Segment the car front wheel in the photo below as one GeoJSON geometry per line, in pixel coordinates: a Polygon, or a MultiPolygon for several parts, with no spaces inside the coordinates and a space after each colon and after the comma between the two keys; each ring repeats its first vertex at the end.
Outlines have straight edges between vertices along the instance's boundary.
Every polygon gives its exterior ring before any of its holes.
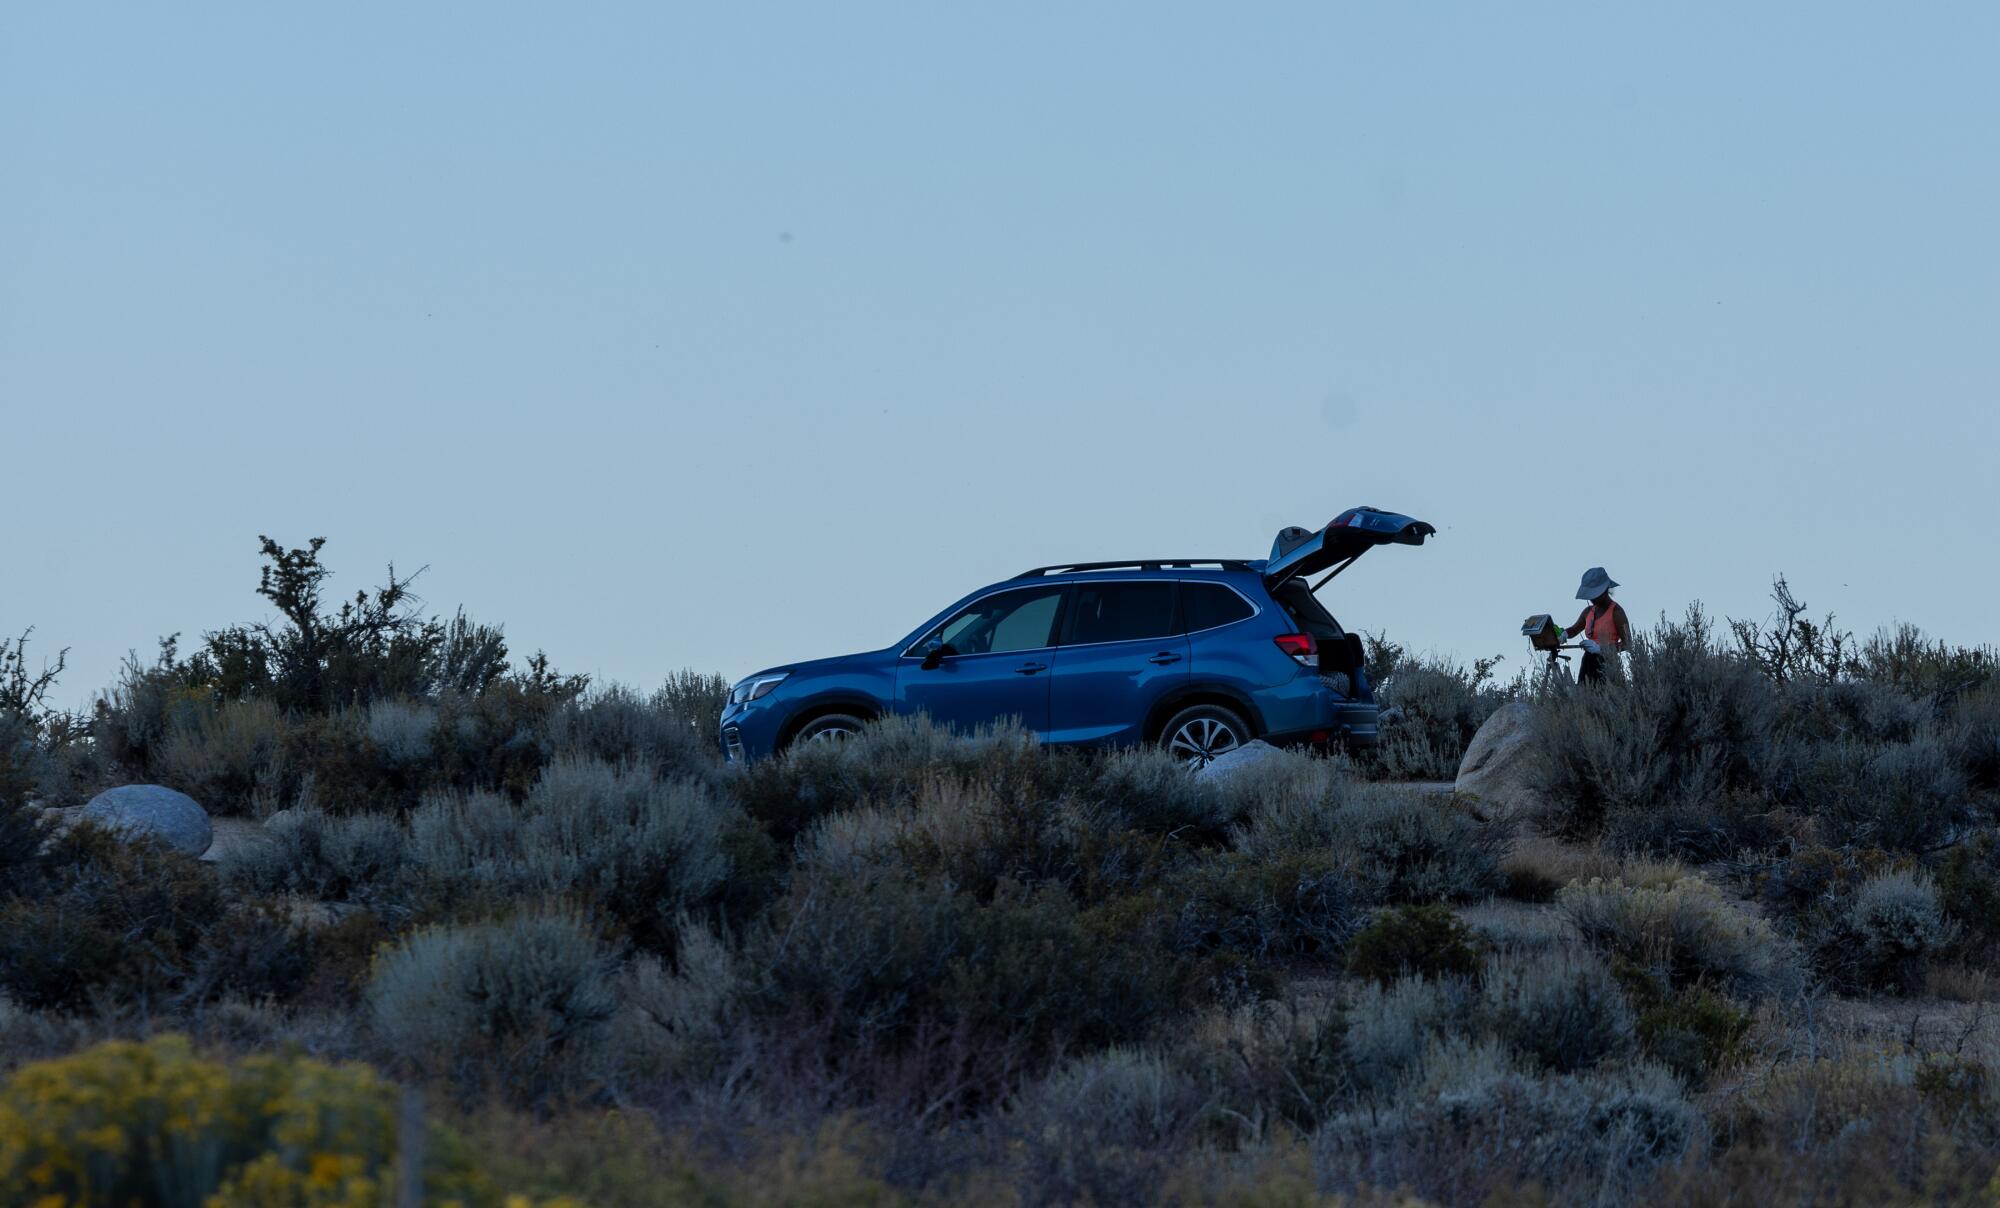
{"type": "Polygon", "coordinates": [[[1172,716],[1161,731],[1161,746],[1193,770],[1205,767],[1216,758],[1248,743],[1253,736],[1247,722],[1233,710],[1218,705],[1202,704],[1184,709],[1172,716]]]}
{"type": "Polygon", "coordinates": [[[863,718],[848,714],[827,714],[813,719],[804,725],[793,738],[793,744],[844,741],[857,735],[866,723],[863,718]]]}

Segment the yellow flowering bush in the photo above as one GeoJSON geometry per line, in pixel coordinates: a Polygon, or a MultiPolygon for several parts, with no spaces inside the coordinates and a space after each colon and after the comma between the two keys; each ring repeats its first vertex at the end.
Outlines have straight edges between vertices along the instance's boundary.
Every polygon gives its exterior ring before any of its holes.
{"type": "MultiPolygon", "coordinates": [[[[398,1090],[368,1067],[262,1055],[227,1064],[198,1058],[185,1038],[167,1035],[144,1043],[108,1042],[72,1056],[23,1066],[0,1087],[0,1202],[48,1208],[105,1203],[159,1205],[165,1208],[356,1208],[388,1203],[395,1185],[398,1090]]],[[[461,1141],[434,1125],[427,1130],[426,1203],[502,1204],[470,1166],[461,1141]]]]}

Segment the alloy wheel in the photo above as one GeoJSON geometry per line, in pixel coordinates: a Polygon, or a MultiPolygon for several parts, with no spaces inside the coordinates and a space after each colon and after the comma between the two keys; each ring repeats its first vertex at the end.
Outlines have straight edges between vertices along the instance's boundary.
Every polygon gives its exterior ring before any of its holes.
{"type": "Polygon", "coordinates": [[[1231,726],[1215,718],[1199,717],[1190,720],[1176,730],[1168,743],[1168,749],[1192,769],[1197,770],[1206,766],[1219,756],[1235,749],[1240,745],[1239,737],[1231,726]]]}

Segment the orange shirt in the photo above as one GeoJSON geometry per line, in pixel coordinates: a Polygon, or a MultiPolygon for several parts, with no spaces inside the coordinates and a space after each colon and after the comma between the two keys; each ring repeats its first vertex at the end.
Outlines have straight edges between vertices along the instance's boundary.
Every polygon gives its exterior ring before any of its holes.
{"type": "Polygon", "coordinates": [[[1595,641],[1607,650],[1618,650],[1622,644],[1622,609],[1614,600],[1609,607],[1599,611],[1595,605],[1588,605],[1579,618],[1577,624],[1585,636],[1595,641]]]}

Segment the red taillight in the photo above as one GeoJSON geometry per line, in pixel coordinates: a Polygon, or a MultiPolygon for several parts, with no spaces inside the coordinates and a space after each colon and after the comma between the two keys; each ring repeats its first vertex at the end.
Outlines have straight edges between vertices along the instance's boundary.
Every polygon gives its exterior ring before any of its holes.
{"type": "Polygon", "coordinates": [[[1317,645],[1312,635],[1306,633],[1278,634],[1273,640],[1278,647],[1303,666],[1317,666],[1317,645]]]}

